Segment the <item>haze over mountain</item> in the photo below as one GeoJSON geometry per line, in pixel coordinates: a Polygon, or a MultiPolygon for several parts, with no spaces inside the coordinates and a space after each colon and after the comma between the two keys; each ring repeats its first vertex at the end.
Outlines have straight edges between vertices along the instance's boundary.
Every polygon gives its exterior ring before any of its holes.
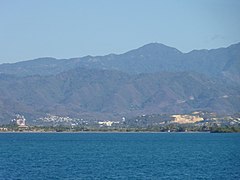
{"type": "Polygon", "coordinates": [[[22,114],[31,120],[51,114],[56,115],[93,119],[118,119],[123,116],[133,116],[141,114],[162,113],[187,113],[196,110],[204,110],[226,114],[240,112],[240,43],[224,48],[209,50],[194,50],[188,53],[183,53],[176,49],[157,43],[151,43],[137,49],[119,55],[113,54],[102,56],[88,56],[80,58],[65,59],[43,58],[10,64],[0,64],[0,117],[1,123],[7,122],[16,114],[22,114]]]}

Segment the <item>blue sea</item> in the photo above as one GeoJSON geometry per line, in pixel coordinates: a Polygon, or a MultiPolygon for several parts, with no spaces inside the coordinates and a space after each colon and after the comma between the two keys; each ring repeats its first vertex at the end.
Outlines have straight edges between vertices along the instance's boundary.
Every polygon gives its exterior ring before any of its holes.
{"type": "Polygon", "coordinates": [[[21,179],[25,180],[30,179],[34,180],[39,179],[43,180],[48,179],[149,179],[240,179],[240,134],[223,134],[201,133],[0,133],[0,179],[21,179]]]}

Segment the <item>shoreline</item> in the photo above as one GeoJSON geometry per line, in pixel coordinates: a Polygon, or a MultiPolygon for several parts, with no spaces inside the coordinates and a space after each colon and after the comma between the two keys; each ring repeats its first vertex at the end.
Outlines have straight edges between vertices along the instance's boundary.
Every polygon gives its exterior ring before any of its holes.
{"type": "MultiPolygon", "coordinates": [[[[209,132],[211,131],[202,132],[198,131],[194,132],[195,131],[187,132],[164,132],[146,131],[140,131],[136,132],[132,131],[128,132],[116,131],[104,131],[106,132],[100,131],[87,131],[69,132],[56,132],[52,131],[42,132],[24,131],[20,132],[16,131],[7,131],[5,132],[1,131],[0,134],[139,134],[137,133],[146,134],[201,134],[218,133],[222,133],[226,134],[227,133],[223,132],[209,132]]],[[[227,134],[231,133],[240,133],[238,132],[229,132],[227,134]]]]}

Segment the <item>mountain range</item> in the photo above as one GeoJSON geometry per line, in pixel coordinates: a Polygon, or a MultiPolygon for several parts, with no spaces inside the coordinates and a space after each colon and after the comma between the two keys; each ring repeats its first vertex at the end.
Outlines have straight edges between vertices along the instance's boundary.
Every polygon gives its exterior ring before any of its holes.
{"type": "Polygon", "coordinates": [[[183,53],[175,48],[170,47],[157,43],[152,43],[119,55],[113,54],[102,56],[88,56],[80,58],[63,59],[47,58],[42,58],[14,63],[0,64],[0,123],[7,123],[16,114],[21,114],[27,117],[30,122],[35,119],[51,114],[55,115],[89,119],[118,119],[124,116],[129,117],[144,114],[157,114],[164,113],[173,114],[186,113],[197,110],[209,111],[224,114],[228,114],[240,112],[240,43],[232,45],[226,48],[222,48],[209,50],[194,50],[188,53],[183,53]]]}

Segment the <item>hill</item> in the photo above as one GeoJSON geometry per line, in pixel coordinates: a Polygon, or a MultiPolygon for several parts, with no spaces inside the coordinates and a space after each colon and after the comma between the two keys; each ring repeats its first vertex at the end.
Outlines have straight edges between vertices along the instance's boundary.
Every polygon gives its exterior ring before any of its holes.
{"type": "Polygon", "coordinates": [[[240,111],[240,105],[239,86],[230,83],[222,82],[216,79],[210,79],[200,74],[187,72],[177,73],[164,73],[146,74],[130,75],[119,71],[101,70],[93,70],[78,68],[55,75],[47,76],[33,75],[35,76],[20,77],[0,74],[0,103],[1,111],[0,115],[1,121],[8,120],[16,114],[23,114],[29,119],[34,119],[46,116],[48,114],[83,118],[88,119],[118,119],[124,116],[133,116],[142,114],[161,113],[185,113],[196,110],[204,110],[227,114],[240,111]]]}

